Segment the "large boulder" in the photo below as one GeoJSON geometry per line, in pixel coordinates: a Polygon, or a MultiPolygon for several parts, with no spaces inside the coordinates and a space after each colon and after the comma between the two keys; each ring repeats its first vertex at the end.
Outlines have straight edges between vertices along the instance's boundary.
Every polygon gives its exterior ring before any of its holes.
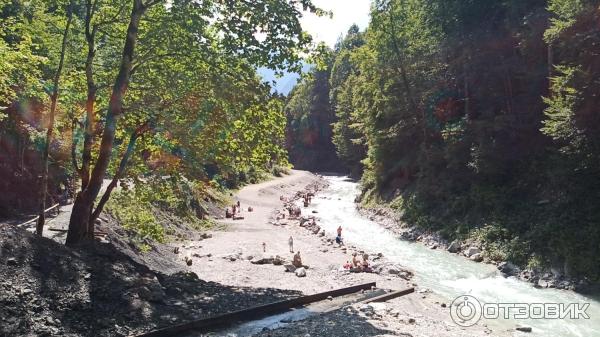
{"type": "Polygon", "coordinates": [[[456,241],[454,241],[448,246],[447,251],[451,253],[455,253],[459,252],[461,248],[460,244],[456,241]]]}
{"type": "Polygon", "coordinates": [[[482,262],[483,261],[483,257],[481,253],[477,253],[472,255],[469,257],[472,261],[478,262],[482,262]]]}
{"type": "Polygon", "coordinates": [[[513,276],[518,275],[520,271],[518,267],[515,265],[509,262],[502,262],[498,264],[497,269],[503,273],[509,276],[513,276]]]}
{"type": "Polygon", "coordinates": [[[288,272],[295,272],[297,268],[294,266],[290,264],[286,264],[285,266],[284,264],[285,271],[288,272]]]}
{"type": "Polygon", "coordinates": [[[283,258],[278,255],[273,259],[273,262],[272,260],[273,265],[282,265],[286,262],[284,258],[283,258]]]}
{"type": "Polygon", "coordinates": [[[475,247],[470,247],[465,251],[464,255],[470,258],[470,257],[476,254],[481,253],[481,250],[479,248],[475,247]]]}
{"type": "Polygon", "coordinates": [[[273,256],[265,255],[261,255],[263,256],[258,256],[253,258],[250,262],[253,264],[263,265],[264,264],[271,264],[274,262],[275,258],[273,256]]]}
{"type": "Polygon", "coordinates": [[[537,281],[536,286],[539,288],[556,288],[556,284],[554,280],[541,279],[537,281]]]}

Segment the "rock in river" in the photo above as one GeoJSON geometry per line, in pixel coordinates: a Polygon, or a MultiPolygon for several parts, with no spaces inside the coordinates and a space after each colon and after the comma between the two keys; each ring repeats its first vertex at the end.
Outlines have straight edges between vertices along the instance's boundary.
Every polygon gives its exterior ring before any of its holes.
{"type": "Polygon", "coordinates": [[[460,249],[460,244],[456,241],[454,241],[448,246],[447,251],[451,253],[457,253],[460,249]]]}
{"type": "Polygon", "coordinates": [[[465,256],[470,257],[476,254],[481,253],[480,249],[479,249],[475,247],[469,247],[465,252],[465,256]]]}

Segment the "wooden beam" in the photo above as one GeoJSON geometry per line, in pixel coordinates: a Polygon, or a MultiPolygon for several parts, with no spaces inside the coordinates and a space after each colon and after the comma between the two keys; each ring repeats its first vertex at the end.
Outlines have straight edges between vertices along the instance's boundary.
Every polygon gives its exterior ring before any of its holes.
{"type": "Polygon", "coordinates": [[[68,232],[68,229],[54,228],[48,228],[49,231],[62,232],[68,232]]]}
{"type": "MultiPolygon", "coordinates": [[[[17,225],[18,226],[24,226],[34,222],[40,217],[38,216],[36,216],[36,217],[24,223],[17,225]]],[[[45,210],[44,213],[45,213],[53,209],[58,207],[59,205],[58,203],[53,206],[45,210]]]]}
{"type": "Polygon", "coordinates": [[[206,333],[208,328],[231,325],[240,322],[258,319],[267,316],[287,311],[293,308],[319,301],[327,299],[329,297],[336,297],[351,294],[363,290],[369,290],[376,287],[376,283],[372,282],[355,286],[304,296],[298,297],[293,299],[281,301],[232,312],[186,323],[170,327],[160,329],[137,335],[137,337],[180,336],[183,332],[193,331],[196,333],[206,333]]]}
{"type": "Polygon", "coordinates": [[[357,302],[362,304],[366,304],[374,302],[383,302],[412,293],[416,290],[412,287],[403,290],[395,291],[388,293],[375,297],[367,299],[363,301],[357,302]]]}

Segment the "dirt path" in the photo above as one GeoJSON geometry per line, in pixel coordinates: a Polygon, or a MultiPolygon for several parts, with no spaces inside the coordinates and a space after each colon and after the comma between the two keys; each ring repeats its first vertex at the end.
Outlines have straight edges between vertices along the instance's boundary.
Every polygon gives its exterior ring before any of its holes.
{"type": "MultiPolygon", "coordinates": [[[[291,196],[315,183],[324,183],[318,176],[302,171],[292,171],[290,175],[243,188],[234,198],[242,204],[244,220],[226,220],[220,221],[227,226],[225,230],[212,232],[212,239],[187,243],[180,247],[182,255],[192,256],[193,264],[188,268],[204,280],[217,282],[224,285],[263,288],[274,288],[301,291],[308,294],[356,284],[375,281],[380,288],[399,289],[414,286],[418,289],[414,294],[388,302],[385,314],[366,317],[370,331],[375,327],[378,335],[387,335],[382,331],[393,331],[405,333],[409,336],[489,336],[492,332],[482,325],[465,329],[457,326],[450,320],[447,304],[435,295],[409,281],[391,274],[349,273],[339,271],[340,266],[349,259],[352,251],[361,249],[351,247],[346,253],[334,245],[327,244],[326,237],[320,237],[299,226],[298,221],[287,221],[287,225],[273,225],[275,210],[281,210],[283,205],[280,196],[291,196]],[[293,254],[289,252],[288,240],[291,235],[294,241],[294,249],[301,251],[303,262],[310,266],[306,277],[300,278],[293,273],[285,272],[284,267],[270,264],[262,265],[251,264],[249,257],[264,256],[262,242],[266,244],[266,255],[278,255],[290,262],[293,254]],[[248,206],[254,207],[254,212],[247,212],[248,206]]],[[[308,334],[319,337],[319,327],[324,321],[331,320],[330,314],[303,322],[298,322],[264,335],[291,336],[308,334]]],[[[367,335],[362,323],[361,327],[357,327],[358,336],[367,335]]],[[[364,314],[359,312],[340,316],[345,317],[364,314]]],[[[508,334],[493,332],[495,336],[508,334]]],[[[385,257],[376,262],[385,262],[385,257]]],[[[352,324],[353,319],[343,324],[352,324]]],[[[340,335],[346,335],[343,328],[340,335]]]]}
{"type": "Polygon", "coordinates": [[[301,291],[309,293],[331,289],[351,283],[330,276],[332,268],[336,268],[344,262],[344,255],[340,252],[335,252],[331,249],[324,253],[319,241],[305,230],[297,226],[296,221],[288,221],[289,225],[277,226],[272,225],[274,211],[283,207],[279,196],[289,196],[304,189],[307,185],[317,183],[321,180],[315,175],[302,171],[292,171],[290,175],[259,184],[248,186],[237,194],[235,200],[239,200],[243,209],[242,215],[245,219],[233,221],[229,219],[220,221],[227,226],[226,231],[213,232],[213,239],[194,243],[181,249],[184,254],[202,256],[211,255],[211,257],[194,258],[194,263],[191,269],[203,279],[229,285],[250,285],[258,287],[270,287],[301,291]],[[283,266],[267,265],[256,265],[249,263],[247,256],[255,257],[265,255],[278,255],[291,262],[293,254],[289,253],[288,240],[291,235],[294,241],[294,249],[300,251],[305,264],[309,265],[308,277],[299,279],[292,273],[285,273],[283,266]],[[231,262],[228,257],[240,253],[242,258],[231,262]],[[263,253],[262,242],[266,243],[266,253],[263,253]],[[247,211],[248,205],[254,208],[252,213],[247,211]]]}

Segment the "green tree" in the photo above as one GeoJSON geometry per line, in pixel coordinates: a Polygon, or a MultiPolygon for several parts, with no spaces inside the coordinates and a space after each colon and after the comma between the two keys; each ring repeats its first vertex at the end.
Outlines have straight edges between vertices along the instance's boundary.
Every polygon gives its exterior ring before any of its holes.
{"type": "Polygon", "coordinates": [[[298,168],[319,171],[339,171],[340,165],[332,139],[332,125],[335,121],[335,113],[329,101],[330,90],[329,77],[331,66],[330,52],[326,50],[320,62],[322,66],[314,68],[300,80],[299,84],[292,90],[285,106],[285,113],[287,117],[287,140],[290,162],[298,168]]]}
{"type": "Polygon", "coordinates": [[[360,112],[355,107],[355,100],[359,99],[356,90],[360,85],[361,79],[357,60],[353,59],[356,49],[362,47],[365,43],[364,38],[357,25],[352,25],[342,40],[338,42],[335,52],[335,59],[331,68],[330,80],[330,104],[334,108],[337,120],[333,125],[333,140],[339,158],[343,160],[353,176],[360,176],[362,169],[361,161],[366,155],[365,139],[361,129],[362,124],[360,112]]]}
{"type": "MultiPolygon", "coordinates": [[[[118,119],[132,119],[144,124],[166,117],[163,109],[152,110],[150,114],[131,114],[126,105],[135,93],[130,87],[134,87],[138,74],[138,69],[160,58],[164,62],[174,62],[173,66],[185,67],[186,62],[200,56],[202,60],[210,62],[215,51],[239,57],[256,66],[267,66],[274,69],[282,69],[286,62],[293,67],[299,59],[298,53],[310,40],[301,30],[298,18],[302,7],[317,10],[308,0],[297,2],[285,1],[244,3],[231,1],[221,2],[203,1],[199,3],[190,1],[175,1],[166,7],[162,1],[152,1],[132,0],[124,44],[116,76],[110,96],[98,152],[87,186],[77,195],[71,216],[67,244],[75,244],[92,237],[93,216],[102,209],[94,209],[95,200],[100,191],[112,157],[118,132],[118,119]],[[168,38],[166,45],[159,40],[162,35],[168,38]],[[141,50],[136,55],[136,46],[141,50]],[[211,33],[216,29],[220,34],[211,33]],[[185,41],[192,44],[180,44],[185,41]]],[[[139,123],[133,132],[139,130],[139,123]]],[[[139,81],[142,86],[148,83],[139,81]]]]}

